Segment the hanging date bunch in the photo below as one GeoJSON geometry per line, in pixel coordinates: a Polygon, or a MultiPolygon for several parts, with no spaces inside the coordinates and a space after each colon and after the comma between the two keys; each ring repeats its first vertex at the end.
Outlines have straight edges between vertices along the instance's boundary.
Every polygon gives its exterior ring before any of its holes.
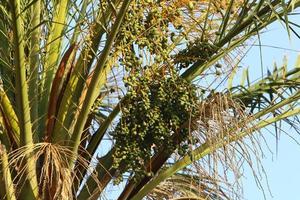
{"type": "Polygon", "coordinates": [[[177,54],[174,57],[174,62],[179,69],[185,68],[189,67],[189,65],[197,61],[205,61],[213,55],[217,51],[217,47],[213,46],[209,41],[203,41],[199,38],[198,38],[194,41],[189,43],[187,48],[181,51],[177,54]]]}
{"type": "MultiPolygon", "coordinates": [[[[183,128],[183,124],[187,122],[197,113],[197,103],[196,88],[181,78],[176,73],[163,76],[159,73],[153,75],[146,75],[136,77],[132,75],[126,81],[128,89],[127,98],[125,102],[121,105],[122,116],[115,130],[112,134],[115,141],[114,167],[121,170],[123,165],[127,167],[119,173],[128,172],[134,172],[135,177],[142,178],[145,174],[145,166],[150,159],[150,157],[163,147],[165,150],[172,151],[177,148],[183,148],[172,139],[172,135],[176,134],[177,141],[186,141],[188,138],[188,127],[183,128]]],[[[185,151],[189,150],[185,148],[185,151]]]]}

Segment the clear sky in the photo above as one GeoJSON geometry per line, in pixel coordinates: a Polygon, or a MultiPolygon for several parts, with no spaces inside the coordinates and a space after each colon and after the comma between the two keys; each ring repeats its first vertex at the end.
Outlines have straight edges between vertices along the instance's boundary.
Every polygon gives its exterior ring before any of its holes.
{"type": "MultiPolygon", "coordinates": [[[[266,198],[268,200],[296,200],[300,199],[300,190],[299,186],[300,174],[300,145],[294,141],[284,133],[281,133],[280,139],[278,143],[278,154],[276,154],[276,141],[269,131],[262,131],[273,153],[270,153],[266,146],[264,148],[265,156],[262,160],[262,163],[266,172],[268,183],[268,186],[264,177],[262,181],[264,187],[266,198]],[[269,184],[270,192],[267,189],[269,184]]],[[[286,50],[267,47],[263,47],[263,61],[264,67],[268,67],[272,72],[273,63],[277,62],[279,66],[282,62],[283,56],[287,54],[289,67],[293,66],[296,60],[297,55],[300,53],[300,39],[294,36],[293,35],[290,41],[281,23],[277,22],[269,27],[269,31],[261,35],[261,40],[263,45],[268,45],[282,47],[295,50],[293,51],[286,50]]],[[[246,167],[244,174],[246,178],[243,178],[244,188],[244,197],[248,200],[264,200],[263,192],[259,190],[252,175],[249,167],[246,167]]],[[[254,47],[242,63],[249,65],[249,69],[260,69],[259,51],[258,47],[254,47]]],[[[299,141],[300,143],[300,137],[294,130],[287,126],[282,129],[299,141]]],[[[295,16],[292,18],[295,23],[300,24],[300,17],[295,16]]],[[[274,133],[274,129],[270,128],[269,130],[274,133]]],[[[300,29],[296,29],[300,34],[300,29]]],[[[259,73],[260,73],[260,70],[255,70],[259,73]]]]}

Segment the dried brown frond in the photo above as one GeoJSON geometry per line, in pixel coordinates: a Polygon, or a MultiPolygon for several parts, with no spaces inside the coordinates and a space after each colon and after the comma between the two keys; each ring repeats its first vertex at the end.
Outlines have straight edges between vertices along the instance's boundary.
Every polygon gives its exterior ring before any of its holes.
{"type": "Polygon", "coordinates": [[[223,140],[234,134],[238,131],[246,130],[251,120],[251,116],[245,112],[243,107],[240,102],[237,102],[227,95],[212,92],[206,99],[206,100],[201,102],[199,106],[199,116],[196,123],[197,127],[192,134],[200,140],[200,144],[206,142],[210,142],[212,145],[219,140],[223,140]]]}
{"type": "Polygon", "coordinates": [[[179,173],[168,179],[162,183],[150,193],[147,197],[147,199],[170,199],[175,200],[183,199],[181,200],[188,199],[192,200],[195,199],[199,200],[218,199],[228,199],[227,195],[228,191],[221,187],[215,187],[216,185],[220,185],[221,181],[215,179],[211,177],[207,177],[204,175],[201,176],[201,179],[197,176],[186,174],[181,174],[179,173]]]}
{"type": "MultiPolygon", "coordinates": [[[[191,124],[190,140],[194,140],[190,146],[190,156],[192,160],[194,159],[193,150],[198,147],[204,144],[208,144],[213,149],[212,153],[198,160],[194,160],[193,164],[187,167],[169,179],[166,180],[156,187],[148,197],[150,199],[196,199],[213,199],[218,196],[221,199],[241,199],[242,189],[240,179],[243,175],[243,164],[247,163],[252,171],[259,187],[261,187],[260,181],[264,170],[259,159],[263,153],[261,147],[260,140],[254,134],[245,139],[240,140],[228,144],[227,140],[242,132],[253,132],[252,116],[247,113],[241,103],[232,99],[230,96],[218,93],[212,93],[199,105],[199,116],[191,124]],[[220,144],[220,142],[225,144],[220,148],[214,148],[214,145],[220,144]]],[[[175,162],[179,159],[175,154],[175,162]]]]}
{"type": "MultiPolygon", "coordinates": [[[[24,185],[26,180],[30,179],[29,178],[26,173],[27,165],[24,164],[26,158],[25,156],[27,151],[32,152],[32,156],[35,162],[39,162],[40,170],[39,182],[40,188],[40,196],[44,199],[51,199],[55,200],[66,199],[76,199],[76,194],[74,194],[75,189],[73,183],[80,177],[76,177],[74,171],[76,170],[70,167],[70,162],[74,157],[72,151],[67,147],[56,144],[50,143],[37,143],[37,144],[22,147],[14,151],[9,154],[9,163],[10,169],[14,170],[16,174],[13,181],[18,187],[15,188],[21,189],[24,185]]],[[[93,163],[90,163],[90,159],[83,157],[79,155],[77,159],[76,166],[80,166],[86,170],[88,175],[92,177],[92,178],[101,190],[103,189],[100,184],[97,178],[97,175],[94,169],[93,163]]],[[[84,155],[88,155],[87,151],[84,155]]],[[[21,191],[17,191],[18,194],[21,191]]]]}

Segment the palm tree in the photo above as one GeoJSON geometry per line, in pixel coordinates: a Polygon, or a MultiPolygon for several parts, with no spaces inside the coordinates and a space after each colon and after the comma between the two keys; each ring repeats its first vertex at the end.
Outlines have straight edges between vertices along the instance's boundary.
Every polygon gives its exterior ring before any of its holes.
{"type": "Polygon", "coordinates": [[[265,74],[257,81],[251,82],[246,68],[240,84],[233,84],[238,79],[235,75],[241,71],[239,63],[247,51],[248,40],[259,35],[268,25],[277,20],[285,24],[288,35],[297,34],[294,28],[298,26],[289,20],[289,16],[300,4],[299,0],[282,1],[278,0],[265,1],[231,0],[202,1],[184,0],[173,1],[133,0],[114,0],[108,1],[86,0],[1,0],[0,5],[0,142],[1,165],[0,170],[0,199],[77,199],[82,200],[104,198],[109,185],[122,185],[118,199],[220,199],[239,198],[238,188],[231,184],[230,179],[239,180],[241,162],[252,163],[260,144],[254,133],[272,124],[279,130],[277,122],[284,121],[297,128],[291,117],[296,118],[300,111],[298,102],[300,98],[299,88],[300,61],[289,71],[286,63],[265,74]]]}

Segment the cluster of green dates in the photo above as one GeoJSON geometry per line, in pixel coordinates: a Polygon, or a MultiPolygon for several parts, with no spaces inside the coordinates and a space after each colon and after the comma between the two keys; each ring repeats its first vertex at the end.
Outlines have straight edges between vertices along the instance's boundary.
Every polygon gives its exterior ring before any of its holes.
{"type": "Polygon", "coordinates": [[[145,1],[141,1],[141,2],[137,4],[133,4],[130,8],[125,17],[125,21],[122,25],[121,30],[117,38],[117,41],[122,49],[122,51],[132,51],[133,45],[137,46],[141,49],[147,49],[151,54],[155,53],[157,54],[165,49],[168,41],[166,37],[166,31],[168,31],[168,21],[163,19],[158,7],[156,5],[155,9],[146,11],[146,8],[151,8],[151,4],[145,1]]]}
{"type": "Polygon", "coordinates": [[[169,8],[168,3],[163,1],[139,0],[138,3],[132,3],[128,11],[125,16],[125,18],[117,37],[116,42],[119,49],[122,53],[123,60],[126,64],[125,67],[132,67],[141,66],[141,60],[146,60],[141,57],[141,52],[145,52],[149,55],[155,56],[155,62],[160,63],[164,62],[170,58],[170,46],[172,40],[177,37],[178,33],[183,31],[181,25],[176,24],[174,19],[180,18],[182,14],[181,10],[169,8]]]}
{"type": "Polygon", "coordinates": [[[124,80],[127,93],[124,101],[122,101],[121,109],[122,113],[120,120],[111,134],[115,142],[114,164],[113,167],[119,171],[119,176],[116,177],[115,184],[122,180],[122,174],[129,172],[138,180],[146,175],[146,167],[153,155],[163,148],[166,151],[171,154],[176,149],[179,154],[185,154],[188,150],[188,128],[182,125],[194,116],[197,111],[196,105],[198,100],[195,87],[180,77],[175,69],[159,69],[167,65],[171,55],[168,49],[170,42],[176,36],[173,30],[178,28],[177,32],[183,28],[176,25],[175,19],[179,18],[181,14],[178,9],[170,9],[165,1],[160,3],[147,0],[142,0],[137,4],[131,4],[116,40],[118,50],[122,52],[118,63],[123,66],[128,76],[124,80]],[[150,56],[152,61],[145,63],[146,57],[150,56]],[[176,140],[174,140],[174,134],[176,134],[176,140]],[[173,23],[173,28],[169,29],[173,23]]]}
{"type": "Polygon", "coordinates": [[[114,167],[120,170],[120,174],[127,172],[133,173],[135,178],[138,179],[146,175],[145,168],[150,159],[157,151],[163,149],[172,152],[176,149],[180,152],[184,153],[188,150],[186,145],[177,141],[187,141],[189,136],[187,127],[183,128],[184,123],[188,122],[189,119],[194,116],[197,111],[196,107],[197,103],[196,88],[177,75],[168,75],[162,76],[159,72],[155,75],[147,76],[130,76],[126,81],[128,89],[127,97],[121,106],[122,114],[120,120],[112,134],[115,142],[114,167]],[[172,138],[175,133],[177,142],[172,138]]]}
{"type": "Polygon", "coordinates": [[[205,61],[209,58],[215,53],[216,53],[217,48],[211,44],[207,41],[203,41],[199,38],[189,43],[186,49],[182,50],[177,54],[174,56],[174,62],[178,67],[180,69],[189,67],[189,65],[197,61],[205,61]]]}

